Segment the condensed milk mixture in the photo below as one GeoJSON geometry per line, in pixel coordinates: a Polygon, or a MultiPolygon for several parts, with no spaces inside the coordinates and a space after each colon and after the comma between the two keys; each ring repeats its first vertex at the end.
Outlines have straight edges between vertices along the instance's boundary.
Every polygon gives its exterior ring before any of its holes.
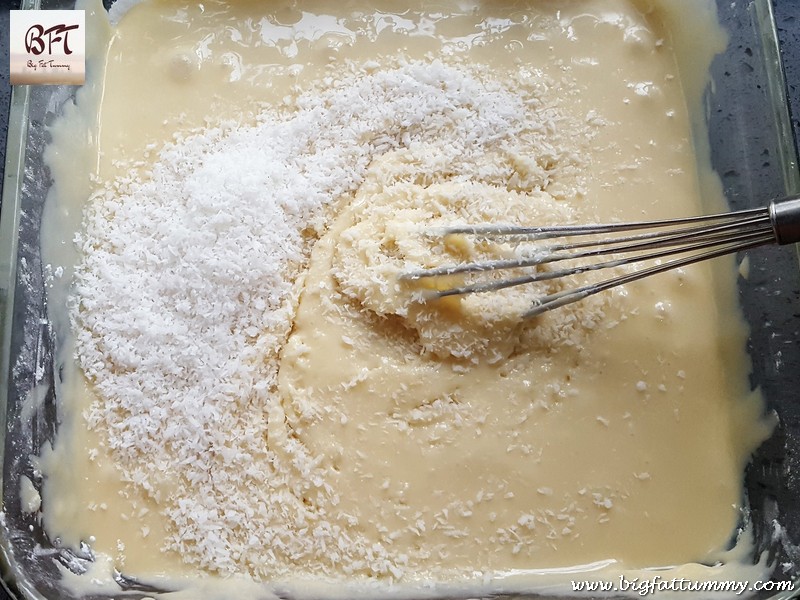
{"type": "Polygon", "coordinates": [[[67,547],[89,545],[100,571],[149,582],[219,575],[272,585],[314,581],[408,586],[470,584],[482,589],[570,580],[579,572],[615,573],[699,563],[697,576],[718,577],[744,515],[742,477],[747,458],[766,433],[759,401],[748,395],[742,326],[738,325],[732,271],[703,264],[645,280],[529,320],[521,317],[534,298],[557,284],[422,303],[418,287],[399,278],[406,270],[515,252],[512,248],[457,236],[441,240],[425,235],[426,228],[457,223],[539,225],[674,217],[702,212],[700,180],[685,97],[697,99],[703,75],[679,69],[680,30],[702,25],[708,47],[692,58],[699,73],[722,46],[706,3],[623,0],[459,2],[241,2],[165,0],[136,4],[111,29],[95,78],[53,133],[51,162],[60,198],[48,209],[53,245],[47,249],[71,324],[61,396],[63,421],[55,449],[42,457],[44,526],[67,547]],[[87,118],[93,142],[87,155],[92,185],[83,187],[63,149],[87,118]]]}

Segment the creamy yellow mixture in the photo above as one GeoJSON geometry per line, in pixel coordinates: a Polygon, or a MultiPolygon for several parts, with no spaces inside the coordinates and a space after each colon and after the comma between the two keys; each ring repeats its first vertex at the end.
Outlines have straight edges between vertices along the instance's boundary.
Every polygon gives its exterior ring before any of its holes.
{"type": "MultiPolygon", "coordinates": [[[[90,201],[64,193],[49,218],[56,224],[87,207],[82,253],[124,253],[130,265],[160,263],[165,301],[109,318],[96,263],[78,257],[78,286],[70,303],[82,377],[72,369],[60,393],[65,418],[56,449],[41,460],[46,477],[43,501],[45,528],[71,546],[85,542],[124,574],[143,578],[202,572],[284,581],[308,577],[395,582],[494,580],[517,570],[564,569],[608,560],[613,572],[716,561],[742,518],[742,469],[763,434],[759,402],[747,395],[744,347],[733,295],[733,271],[699,265],[630,285],[531,320],[520,317],[536,288],[421,304],[398,277],[405,269],[480,255],[487,249],[466,238],[438,243],[420,234],[425,226],[447,223],[559,223],[671,217],[704,211],[683,85],[694,78],[679,71],[671,33],[683,6],[631,1],[381,3],[377,9],[358,2],[183,3],[171,0],[138,4],[113,28],[100,81],[90,201]],[[220,199],[173,209],[163,195],[177,195],[177,183],[204,169],[219,175],[260,146],[248,136],[266,123],[343,123],[300,119],[343,109],[346,89],[361,89],[355,101],[366,124],[347,163],[359,165],[352,187],[328,186],[332,198],[308,209],[308,225],[287,237],[299,249],[275,272],[289,281],[274,310],[264,303],[264,321],[241,323],[242,353],[213,366],[175,354],[176,380],[201,379],[219,366],[219,387],[179,413],[183,384],[160,393],[140,376],[160,354],[157,347],[102,351],[104,337],[199,311],[200,282],[182,279],[181,263],[259,219],[259,213],[239,216],[220,199]],[[169,239],[172,215],[208,211],[197,238],[169,260],[152,249],[94,235],[109,221],[134,217],[126,206],[148,195],[154,221],[146,232],[169,239]],[[418,109],[399,104],[377,129],[363,97],[380,87],[379,101],[442,95],[441,126],[455,142],[442,143],[426,124],[409,123],[418,109]],[[200,457],[192,463],[184,431],[195,422],[200,457]],[[492,119],[513,119],[517,109],[525,124],[511,136],[492,119]],[[192,144],[205,146],[218,163],[181,153],[192,144]],[[122,380],[140,385],[129,402],[115,385],[122,380]],[[227,377],[239,362],[256,365],[239,379],[227,377]],[[409,124],[391,119],[406,110],[409,124]]],[[[235,286],[261,258],[255,243],[240,250],[241,263],[221,262],[211,272],[238,302],[254,306],[261,298],[235,286]]],[[[296,156],[335,161],[322,151],[339,136],[297,127],[285,135],[309,136],[296,156]]],[[[203,340],[214,321],[187,322],[187,340],[203,340]]],[[[52,153],[57,185],[69,192],[71,176],[52,153]]],[[[71,235],[49,252],[53,265],[65,264],[71,235]]],[[[289,181],[293,174],[276,170],[263,185],[289,181]]],[[[711,16],[704,4],[694,18],[706,23],[711,16]]],[[[164,348],[180,337],[169,329],[164,348]]],[[[55,128],[56,148],[67,134],[55,128]]]]}

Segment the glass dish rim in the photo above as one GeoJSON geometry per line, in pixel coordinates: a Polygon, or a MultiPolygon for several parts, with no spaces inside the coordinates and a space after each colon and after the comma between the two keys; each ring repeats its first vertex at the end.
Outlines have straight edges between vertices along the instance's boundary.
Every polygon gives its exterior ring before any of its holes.
{"type": "MultiPolygon", "coordinates": [[[[0,419],[5,425],[8,416],[7,407],[11,365],[10,346],[11,332],[14,321],[14,301],[17,270],[18,229],[20,217],[21,186],[25,169],[25,142],[28,133],[30,100],[30,86],[15,86],[12,92],[12,100],[9,114],[8,151],[6,157],[6,167],[0,216],[0,306],[0,378],[1,393],[0,400],[0,419]]],[[[778,159],[782,169],[785,189],[790,193],[800,193],[800,174],[797,170],[798,152],[792,131],[785,80],[773,7],[770,0],[752,0],[748,7],[758,24],[765,64],[774,64],[776,68],[764,68],[768,78],[770,105],[779,134],[781,155],[778,159]]],[[[10,580],[26,598],[44,598],[26,581],[20,581],[12,551],[5,536],[6,530],[4,526],[0,531],[0,570],[4,585],[10,580]]],[[[21,9],[25,10],[41,8],[41,0],[23,0],[21,9]]],[[[1,451],[5,456],[6,430],[5,426],[0,434],[1,451]]],[[[779,594],[771,598],[788,598],[793,596],[779,594]]],[[[0,482],[5,480],[4,474],[0,474],[0,482]]],[[[800,587],[800,577],[794,581],[800,587]]]]}

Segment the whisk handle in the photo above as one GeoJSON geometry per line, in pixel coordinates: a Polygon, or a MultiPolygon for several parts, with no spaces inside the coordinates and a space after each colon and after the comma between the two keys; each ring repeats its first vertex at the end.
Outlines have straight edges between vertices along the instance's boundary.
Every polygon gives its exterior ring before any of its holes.
{"type": "Polygon", "coordinates": [[[777,243],[781,245],[800,242],[800,197],[795,197],[780,201],[771,203],[769,209],[770,218],[777,243]]]}

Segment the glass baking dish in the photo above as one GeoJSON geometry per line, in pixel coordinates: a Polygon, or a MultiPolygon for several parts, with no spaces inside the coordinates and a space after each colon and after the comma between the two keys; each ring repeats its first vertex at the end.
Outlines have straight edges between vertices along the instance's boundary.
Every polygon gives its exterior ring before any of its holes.
{"type": "MultiPolygon", "coordinates": [[[[48,140],[47,127],[77,90],[66,86],[19,86],[14,89],[9,123],[9,140],[0,221],[0,284],[2,345],[0,349],[0,418],[3,423],[2,519],[0,523],[0,552],[3,578],[15,598],[76,598],[60,584],[62,568],[78,571],[92,555],[62,548],[43,531],[37,512],[26,505],[25,486],[41,484],[32,459],[55,437],[59,421],[55,381],[61,374],[55,351],[58,336],[47,316],[47,270],[41,256],[39,240],[41,216],[51,182],[42,154],[48,140]]],[[[765,248],[749,254],[749,276],[740,280],[740,299],[750,328],[748,347],[752,363],[751,384],[761,390],[769,407],[780,419],[773,435],[756,452],[746,472],[745,486],[756,545],[754,563],[764,552],[774,567],[772,580],[800,582],[800,479],[794,475],[800,468],[800,348],[800,301],[798,295],[800,272],[796,254],[787,248],[765,248]]],[[[760,206],[771,200],[800,192],[796,147],[792,136],[771,1],[734,2],[717,1],[720,20],[731,38],[726,52],[715,59],[700,121],[708,125],[698,128],[698,152],[708,152],[732,209],[760,206]]],[[[120,580],[123,589],[106,597],[142,598],[156,595],[158,590],[120,580]]],[[[24,1],[23,8],[72,8],[72,0],[24,1]]],[[[793,593],[764,590],[751,595],[756,598],[789,598],[793,593]]]]}

